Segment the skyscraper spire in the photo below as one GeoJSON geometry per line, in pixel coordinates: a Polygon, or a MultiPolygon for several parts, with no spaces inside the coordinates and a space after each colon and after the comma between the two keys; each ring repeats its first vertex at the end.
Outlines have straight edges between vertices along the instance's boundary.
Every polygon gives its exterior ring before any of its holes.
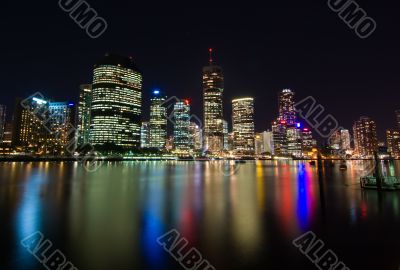
{"type": "Polygon", "coordinates": [[[209,56],[210,54],[209,62],[211,66],[213,64],[212,53],[213,53],[213,49],[211,48],[209,48],[209,56]]]}

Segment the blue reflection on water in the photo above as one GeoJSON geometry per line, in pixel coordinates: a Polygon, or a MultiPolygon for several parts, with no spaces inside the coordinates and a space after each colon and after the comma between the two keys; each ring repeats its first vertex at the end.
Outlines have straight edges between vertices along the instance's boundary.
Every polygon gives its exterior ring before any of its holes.
{"type": "Polygon", "coordinates": [[[27,183],[23,191],[21,202],[18,208],[19,209],[16,215],[15,223],[16,231],[16,242],[19,244],[16,251],[19,259],[23,261],[23,268],[30,269],[30,265],[32,265],[35,261],[35,257],[28,252],[20,243],[21,240],[36,232],[41,230],[41,224],[40,219],[42,211],[42,204],[40,198],[40,187],[44,181],[43,177],[40,172],[33,172],[27,180],[27,183]]]}
{"type": "Polygon", "coordinates": [[[163,249],[157,242],[157,238],[166,233],[166,229],[162,221],[158,219],[155,215],[148,211],[145,211],[142,216],[142,221],[141,225],[142,229],[141,242],[142,255],[146,258],[146,263],[150,264],[152,268],[158,267],[158,269],[162,269],[162,265],[163,265],[166,252],[163,249]]]}
{"type": "Polygon", "coordinates": [[[297,216],[300,227],[303,231],[307,229],[309,225],[309,221],[308,221],[310,214],[309,207],[311,198],[309,198],[310,194],[308,183],[309,180],[304,167],[304,164],[299,164],[298,173],[298,189],[297,212],[297,216]]]}

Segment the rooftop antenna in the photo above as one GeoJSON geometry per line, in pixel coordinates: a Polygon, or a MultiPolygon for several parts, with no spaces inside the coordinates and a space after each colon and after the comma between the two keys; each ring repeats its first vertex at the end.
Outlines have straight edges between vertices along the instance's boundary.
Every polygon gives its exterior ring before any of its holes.
{"type": "Polygon", "coordinates": [[[213,49],[211,48],[209,48],[209,56],[210,54],[209,62],[211,66],[213,64],[212,53],[213,53],[213,49]]]}

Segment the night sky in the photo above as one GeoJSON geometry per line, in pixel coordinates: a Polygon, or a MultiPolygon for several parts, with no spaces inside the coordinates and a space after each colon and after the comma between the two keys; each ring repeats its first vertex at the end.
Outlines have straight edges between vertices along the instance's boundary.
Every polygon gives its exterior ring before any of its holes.
{"type": "Polygon", "coordinates": [[[377,23],[379,27],[369,39],[360,39],[327,5],[327,1],[266,1],[264,6],[253,5],[249,2],[243,2],[239,5],[219,5],[214,1],[190,1],[183,5],[175,5],[169,2],[160,6],[155,2],[144,6],[141,1],[100,1],[88,0],[89,4],[107,21],[109,26],[104,35],[97,39],[91,39],[58,5],[58,0],[26,1],[3,1],[1,11],[1,43],[2,59],[0,63],[2,95],[0,102],[12,107],[17,96],[24,97],[38,91],[55,100],[77,100],[80,84],[91,83],[93,64],[107,52],[132,56],[144,75],[144,119],[148,118],[148,102],[150,89],[159,88],[169,95],[192,99],[194,113],[202,116],[202,96],[201,77],[202,66],[207,64],[209,46],[215,49],[215,62],[223,67],[225,76],[225,111],[227,120],[231,109],[230,100],[236,97],[254,96],[256,104],[256,129],[260,131],[270,128],[270,123],[277,115],[277,92],[285,88],[295,90],[298,100],[311,95],[331,114],[335,116],[342,126],[349,128],[359,116],[366,115],[375,119],[382,139],[384,130],[395,126],[394,110],[400,108],[399,75],[400,51],[398,1],[357,1],[377,23]]]}

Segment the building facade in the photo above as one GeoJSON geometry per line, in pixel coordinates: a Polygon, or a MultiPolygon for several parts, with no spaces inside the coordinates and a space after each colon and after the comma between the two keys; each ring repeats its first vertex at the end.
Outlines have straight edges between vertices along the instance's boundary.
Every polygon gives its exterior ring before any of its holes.
{"type": "Polygon", "coordinates": [[[279,93],[278,98],[279,114],[278,121],[285,121],[285,122],[288,127],[295,126],[296,124],[296,117],[295,104],[294,97],[295,99],[295,94],[292,90],[288,89],[284,89],[279,93]]]}
{"type": "Polygon", "coordinates": [[[142,74],[138,69],[132,59],[120,56],[108,54],[96,64],[94,70],[94,76],[92,88],[91,120],[89,142],[94,146],[109,143],[126,149],[139,148],[140,144],[140,136],[142,105],[142,74]]]}
{"type": "Polygon", "coordinates": [[[378,149],[377,131],[375,121],[368,117],[362,117],[354,123],[353,128],[354,137],[355,151],[355,155],[361,158],[371,158],[378,149]]]}
{"type": "Polygon", "coordinates": [[[150,134],[149,147],[152,148],[156,148],[162,150],[166,148],[167,134],[167,109],[165,104],[166,100],[166,95],[159,90],[154,90],[152,93],[150,111],[150,120],[149,125],[150,131],[149,136],[150,134]]]}
{"type": "Polygon", "coordinates": [[[273,155],[280,157],[284,157],[288,155],[288,147],[286,133],[287,128],[286,121],[282,120],[283,121],[274,121],[272,124],[273,142],[274,148],[273,155]]]}
{"type": "Polygon", "coordinates": [[[142,122],[141,129],[141,148],[150,148],[150,126],[149,122],[142,122]]]}
{"type": "Polygon", "coordinates": [[[250,155],[254,155],[255,151],[255,136],[254,113],[254,98],[242,98],[240,99],[234,99],[232,102],[232,117],[234,140],[234,152],[237,154],[250,155]]]}
{"type": "Polygon", "coordinates": [[[78,120],[77,129],[78,145],[84,145],[89,143],[90,130],[91,118],[92,90],[92,85],[90,84],[80,85],[79,103],[78,106],[78,117],[77,122],[78,120]]]}
{"type": "Polygon", "coordinates": [[[396,158],[400,158],[400,130],[396,129],[391,129],[386,131],[386,135],[388,151],[392,157],[396,158]]]}
{"type": "Polygon", "coordinates": [[[218,154],[223,150],[224,146],[223,114],[223,102],[224,78],[222,68],[213,64],[212,58],[211,57],[209,65],[203,68],[203,91],[204,113],[204,127],[205,147],[209,152],[218,154]]]}
{"type": "Polygon", "coordinates": [[[176,153],[181,154],[188,154],[191,149],[190,122],[190,104],[188,100],[182,100],[175,103],[173,111],[174,127],[173,135],[174,141],[174,149],[176,153]]]}
{"type": "Polygon", "coordinates": [[[257,133],[256,132],[255,139],[255,154],[258,155],[266,155],[264,154],[272,155],[273,151],[273,135],[271,131],[263,131],[265,132],[257,133]]]}

